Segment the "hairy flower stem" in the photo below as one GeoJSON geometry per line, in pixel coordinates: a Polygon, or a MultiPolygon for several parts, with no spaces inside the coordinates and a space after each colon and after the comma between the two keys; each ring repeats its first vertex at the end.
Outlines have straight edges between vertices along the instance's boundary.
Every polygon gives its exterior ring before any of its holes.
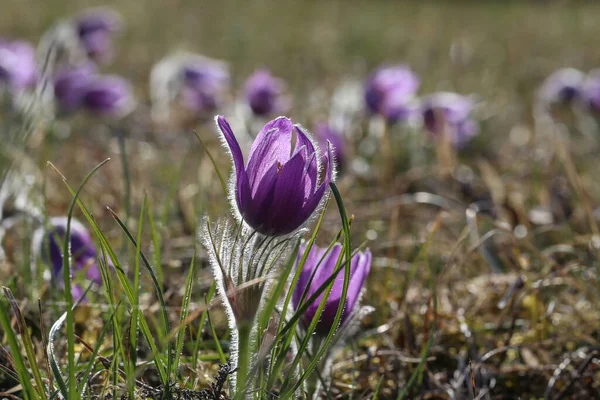
{"type": "Polygon", "coordinates": [[[250,382],[247,382],[250,365],[252,358],[251,343],[252,337],[251,339],[252,324],[248,322],[243,322],[238,325],[238,363],[237,367],[236,380],[238,388],[235,399],[237,400],[246,398],[247,393],[251,392],[252,386],[250,382]]]}

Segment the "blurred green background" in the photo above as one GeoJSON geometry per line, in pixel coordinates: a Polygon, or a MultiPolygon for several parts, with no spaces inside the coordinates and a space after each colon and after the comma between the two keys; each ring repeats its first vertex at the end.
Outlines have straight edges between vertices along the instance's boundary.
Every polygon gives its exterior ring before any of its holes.
{"type": "Polygon", "coordinates": [[[230,61],[235,84],[239,84],[256,67],[267,66],[297,89],[337,80],[345,76],[362,76],[381,62],[406,62],[423,77],[422,93],[437,90],[453,90],[465,93],[478,93],[502,106],[520,99],[525,103],[538,83],[553,70],[564,65],[588,69],[600,65],[600,50],[597,45],[600,29],[597,19],[600,12],[600,4],[592,2],[458,1],[303,1],[175,0],[109,1],[103,2],[76,0],[3,0],[0,16],[0,34],[37,40],[41,33],[59,19],[91,6],[106,5],[119,10],[125,18],[126,30],[119,43],[118,59],[110,68],[145,86],[151,65],[172,49],[185,48],[230,61]]]}

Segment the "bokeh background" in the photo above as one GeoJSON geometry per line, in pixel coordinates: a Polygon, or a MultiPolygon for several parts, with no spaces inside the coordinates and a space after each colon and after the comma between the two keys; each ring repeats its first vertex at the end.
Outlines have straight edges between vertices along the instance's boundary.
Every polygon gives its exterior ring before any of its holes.
{"type": "MultiPolygon", "coordinates": [[[[423,76],[422,91],[447,90],[478,93],[488,101],[513,111],[528,104],[534,90],[549,73],[561,66],[572,66],[585,69],[595,67],[600,63],[600,53],[595,45],[600,28],[595,19],[600,7],[592,2],[537,1],[483,2],[468,1],[464,2],[438,1],[422,2],[354,1],[297,2],[290,0],[274,2],[263,0],[248,2],[230,0],[220,1],[169,1],[119,2],[4,0],[0,24],[3,34],[37,41],[42,32],[58,20],[87,7],[106,5],[120,11],[126,22],[126,29],[119,43],[119,53],[111,68],[140,84],[139,90],[144,93],[151,65],[175,48],[185,48],[230,62],[234,79],[239,83],[255,68],[266,65],[298,90],[356,75],[361,76],[382,62],[405,62],[423,76]]],[[[525,114],[520,110],[509,114],[515,119],[525,114]]]]}
{"type": "MultiPolygon", "coordinates": [[[[422,78],[419,94],[446,91],[477,95],[480,136],[458,159],[471,178],[467,184],[436,175],[434,156],[428,169],[414,172],[392,167],[393,180],[340,177],[339,186],[353,220],[354,244],[368,242],[376,257],[364,301],[377,311],[366,318],[358,342],[337,360],[333,392],[337,396],[369,396],[383,375],[381,398],[395,398],[399,384],[407,381],[432,331],[430,279],[443,273],[437,284],[439,312],[428,372],[412,394],[417,398],[445,398],[451,387],[457,398],[472,398],[464,382],[452,382],[475,359],[478,390],[491,398],[541,398],[560,363],[569,357],[574,368],[555,383],[555,394],[566,388],[572,399],[598,395],[598,365],[595,360],[576,385],[574,370],[600,342],[594,233],[588,220],[599,203],[597,147],[582,148],[575,142],[570,160],[553,156],[553,149],[538,150],[540,142],[534,140],[534,108],[538,89],[549,73],[566,66],[587,71],[600,66],[600,3],[572,1],[266,1],[145,0],[133,1],[1,0],[0,35],[35,42],[53,24],[88,7],[108,6],[120,12],[126,27],[116,40],[117,54],[113,62],[101,71],[120,74],[133,82],[140,105],[137,116],[142,120],[149,105],[148,80],[152,66],[173,49],[184,49],[227,61],[230,67],[235,97],[246,79],[258,67],[267,67],[288,83],[295,102],[288,115],[306,125],[328,116],[328,109],[315,107],[315,96],[329,96],[342,82],[362,82],[376,66],[386,63],[405,63],[422,78]],[[500,229],[488,246],[463,237],[470,222],[464,208],[481,199],[494,203],[495,211],[480,217],[480,233],[500,229]],[[539,227],[530,212],[540,205],[552,209],[556,202],[574,216],[558,220],[557,225],[539,227]],[[425,191],[451,200],[448,207],[415,206],[409,195],[425,191]],[[519,225],[533,234],[524,239],[514,228],[519,225]]],[[[165,244],[166,290],[177,305],[187,266],[196,246],[195,223],[202,213],[217,215],[229,209],[210,163],[191,131],[171,132],[163,139],[145,122],[140,123],[127,144],[131,178],[132,215],[136,216],[146,192],[157,210],[161,234],[165,244]],[[186,136],[183,145],[172,136],[186,136]]],[[[105,157],[115,158],[90,181],[83,196],[114,243],[123,243],[123,235],[106,210],[106,205],[123,215],[123,180],[118,143],[102,124],[76,118],[67,135],[34,136],[28,153],[46,178],[45,207],[49,215],[63,215],[71,199],[57,175],[44,166],[50,159],[74,185],[105,157]]],[[[195,128],[217,158],[217,163],[225,172],[231,165],[209,122],[195,128]]],[[[339,216],[332,206],[323,232],[331,238],[339,230],[339,216]]],[[[32,289],[21,282],[15,265],[6,272],[25,297],[32,289]]],[[[199,281],[198,297],[209,284],[199,281]]],[[[224,319],[215,317],[217,327],[224,330],[224,319]]],[[[8,247],[19,248],[18,241],[9,238],[8,247]]],[[[38,278],[42,294],[49,288],[38,278]]]]}

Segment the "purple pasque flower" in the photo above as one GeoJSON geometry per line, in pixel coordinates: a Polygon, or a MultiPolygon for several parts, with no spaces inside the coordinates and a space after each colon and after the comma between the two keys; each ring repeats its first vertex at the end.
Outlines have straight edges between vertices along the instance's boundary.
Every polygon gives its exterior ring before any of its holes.
{"type": "Polygon", "coordinates": [[[286,86],[284,81],[273,76],[269,70],[265,69],[259,69],[248,78],[245,84],[245,95],[249,106],[255,115],[264,116],[285,112],[289,107],[289,99],[285,96],[286,86]]]}
{"type": "Polygon", "coordinates": [[[91,63],[82,66],[68,67],[60,71],[55,78],[54,85],[54,92],[58,109],[63,113],[72,113],[79,110],[84,109],[95,115],[104,116],[121,116],[130,111],[133,106],[132,85],[122,77],[111,75],[104,76],[96,74],[95,68],[91,63]]]}
{"type": "Polygon", "coordinates": [[[75,111],[82,106],[84,97],[87,89],[93,80],[96,79],[96,72],[95,68],[91,63],[79,66],[65,68],[58,72],[54,80],[54,91],[55,97],[59,110],[64,113],[70,113],[75,111]]]}
{"type": "Polygon", "coordinates": [[[546,106],[557,105],[571,105],[582,97],[585,74],[577,69],[571,68],[564,68],[556,71],[546,78],[539,91],[539,99],[542,105],[546,106]]]}
{"type": "Polygon", "coordinates": [[[478,126],[476,122],[471,119],[471,114],[475,106],[475,102],[471,97],[449,92],[439,92],[429,96],[422,102],[421,111],[423,118],[423,123],[426,129],[435,136],[448,135],[450,140],[455,146],[460,147],[467,143],[470,139],[478,133],[478,126]]]}
{"type": "Polygon", "coordinates": [[[230,81],[229,71],[224,63],[199,56],[189,60],[189,63],[183,65],[181,70],[182,84],[181,95],[182,103],[186,108],[199,114],[205,114],[213,112],[221,106],[224,101],[225,95],[229,87],[230,81]]]}
{"type": "Polygon", "coordinates": [[[76,31],[83,48],[86,52],[89,58],[95,61],[102,62],[108,61],[112,58],[114,50],[112,44],[113,35],[121,30],[122,26],[122,20],[119,14],[115,11],[111,9],[101,8],[92,9],[86,10],[74,18],[74,23],[76,31]]]}
{"type": "Polygon", "coordinates": [[[244,167],[244,157],[232,129],[223,116],[216,116],[216,124],[230,151],[234,165],[234,170],[230,192],[234,209],[239,212],[238,216],[250,227],[262,234],[270,236],[279,236],[289,234],[297,230],[307,222],[324,198],[328,185],[335,177],[335,166],[332,146],[328,144],[327,153],[321,156],[319,146],[315,145],[309,135],[300,125],[294,124],[287,117],[280,117],[269,122],[264,126],[252,144],[247,163],[244,167]],[[318,183],[321,164],[326,169],[322,183],[318,183]]]}
{"type": "Polygon", "coordinates": [[[327,122],[321,121],[315,125],[314,133],[318,141],[324,148],[327,146],[327,142],[331,143],[337,166],[340,167],[346,163],[348,147],[343,134],[334,128],[327,122]]]}
{"type": "Polygon", "coordinates": [[[595,113],[600,113],[600,69],[594,69],[588,73],[587,77],[583,85],[583,96],[585,100],[586,105],[589,109],[591,111],[595,113]]]}
{"type": "MultiPolygon", "coordinates": [[[[97,251],[91,235],[82,223],[72,217],[70,229],[71,270],[76,273],[82,271],[86,271],[86,278],[97,284],[102,284],[101,274],[97,264],[97,251]]],[[[50,265],[53,277],[62,283],[63,253],[63,242],[65,238],[67,223],[67,217],[54,217],[49,220],[50,229],[42,242],[42,253],[44,261],[50,265]]]]}
{"type": "Polygon", "coordinates": [[[83,107],[93,114],[101,116],[118,117],[127,114],[133,108],[133,90],[131,84],[126,80],[121,77],[114,75],[98,76],[89,83],[84,92],[83,99],[83,107]]]}
{"type": "MultiPolygon", "coordinates": [[[[311,248],[292,294],[292,301],[295,309],[299,309],[302,296],[306,292],[304,300],[308,299],[317,292],[319,288],[332,275],[336,268],[337,261],[342,250],[342,245],[337,242],[327,254],[327,248],[321,248],[315,245],[311,248]]],[[[344,324],[354,312],[367,277],[370,271],[372,256],[370,250],[366,248],[365,252],[357,252],[351,259],[350,272],[350,280],[340,324],[344,324]]],[[[340,303],[344,282],[344,273],[343,268],[337,275],[316,328],[316,334],[326,335],[331,328],[340,303]]],[[[303,316],[303,325],[308,327],[315,315],[325,293],[321,293],[313,303],[308,307],[303,316]]],[[[296,262],[297,268],[308,245],[304,243],[300,247],[296,262]]]]}
{"type": "Polygon", "coordinates": [[[372,114],[379,114],[387,118],[398,120],[403,116],[402,105],[408,105],[410,101],[414,96],[420,85],[420,79],[408,66],[402,64],[393,66],[383,66],[374,71],[367,80],[365,85],[364,98],[367,107],[372,114]]]}
{"type": "Polygon", "coordinates": [[[14,89],[25,89],[34,85],[37,78],[37,70],[35,58],[35,49],[30,43],[18,40],[12,41],[0,39],[0,83],[8,86],[14,89]]]}

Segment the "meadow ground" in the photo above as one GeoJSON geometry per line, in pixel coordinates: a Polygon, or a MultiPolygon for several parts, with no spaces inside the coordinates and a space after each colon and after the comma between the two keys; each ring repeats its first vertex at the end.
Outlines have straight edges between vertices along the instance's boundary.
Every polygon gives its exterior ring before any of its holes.
{"type": "MultiPolygon", "coordinates": [[[[173,326],[179,320],[191,259],[198,254],[189,313],[198,317],[190,321],[178,382],[182,387],[202,389],[215,379],[220,361],[219,348],[229,349],[226,318],[218,306],[211,311],[211,328],[197,334],[212,276],[196,231],[202,214],[216,218],[230,209],[212,164],[193,131],[198,134],[226,176],[232,162],[219,142],[211,120],[174,131],[155,129],[149,121],[148,79],[152,65],[173,49],[184,48],[229,62],[234,97],[238,96],[246,76],[263,65],[288,82],[294,105],[286,115],[307,127],[329,116],[331,94],[342,84],[362,82],[373,68],[383,63],[405,62],[421,77],[420,95],[444,90],[477,95],[480,135],[455,154],[425,138],[419,163],[414,161],[415,146],[406,130],[395,126],[375,142],[375,153],[361,147],[374,128],[365,118],[355,120],[347,135],[351,156],[363,157],[367,167],[347,166],[336,181],[351,221],[353,247],[365,244],[375,255],[362,302],[375,308],[334,361],[329,398],[397,398],[406,387],[405,398],[441,399],[600,398],[600,294],[598,290],[600,191],[598,184],[600,136],[596,116],[560,115],[560,123],[535,121],[536,90],[551,72],[567,65],[586,71],[600,67],[598,5],[592,2],[395,1],[218,1],[154,0],[113,2],[4,0],[0,14],[0,35],[36,41],[57,20],[90,6],[105,5],[121,12],[125,23],[114,62],[101,70],[120,74],[133,82],[139,107],[120,125],[82,116],[38,125],[15,166],[37,177],[28,199],[46,215],[66,215],[72,197],[56,171],[46,165],[49,160],[76,188],[89,171],[109,156],[112,160],[97,171],[80,195],[114,249],[133,266],[136,252],[106,206],[122,218],[135,236],[145,195],[156,225],[141,232],[141,247],[161,269],[166,307],[160,305],[149,277],[142,273],[139,302],[152,330],[159,331],[161,307],[167,309],[173,326]],[[127,150],[127,175],[123,171],[121,149],[127,150]],[[117,132],[127,127],[123,146],[117,132]]],[[[62,293],[45,280],[41,262],[33,270],[29,258],[33,223],[20,221],[4,238],[5,260],[0,266],[0,284],[10,288],[32,332],[41,361],[41,338],[65,310],[62,293]],[[41,319],[37,298],[43,299],[41,319]]],[[[93,290],[89,302],[75,310],[75,333],[94,347],[111,316],[103,296],[93,290]]],[[[147,344],[139,339],[138,396],[157,396],[143,386],[160,387],[147,344]]],[[[334,201],[330,202],[317,242],[328,244],[343,227],[334,201]]],[[[21,395],[7,368],[0,369],[0,392],[21,395]]],[[[114,331],[110,331],[101,354],[111,360],[114,331]]],[[[118,312],[124,327],[130,323],[128,310],[118,312]]],[[[85,361],[90,357],[79,341],[75,345],[85,361]]],[[[10,216],[12,204],[5,204],[4,216],[10,216]]],[[[67,344],[57,342],[58,354],[67,344]]],[[[85,221],[79,208],[74,215],[85,221]]]]}

